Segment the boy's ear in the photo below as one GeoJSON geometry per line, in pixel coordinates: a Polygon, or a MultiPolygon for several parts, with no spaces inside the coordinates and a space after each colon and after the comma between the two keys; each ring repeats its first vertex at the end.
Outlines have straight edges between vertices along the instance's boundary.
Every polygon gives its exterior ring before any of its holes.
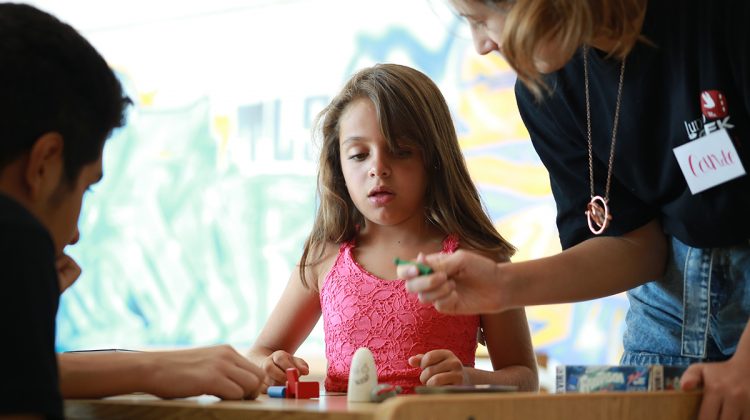
{"type": "Polygon", "coordinates": [[[28,163],[24,175],[24,180],[31,198],[36,199],[51,195],[57,188],[63,176],[64,162],[64,158],[63,153],[64,143],[62,135],[56,132],[48,132],[39,137],[32,147],[29,153],[28,163]]]}

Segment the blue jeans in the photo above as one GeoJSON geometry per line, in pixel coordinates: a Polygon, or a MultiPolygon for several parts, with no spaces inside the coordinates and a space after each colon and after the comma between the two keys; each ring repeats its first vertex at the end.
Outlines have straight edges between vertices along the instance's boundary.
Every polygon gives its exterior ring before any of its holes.
{"type": "Polygon", "coordinates": [[[630,302],[623,342],[624,348],[621,365],[638,365],[659,364],[684,366],[697,362],[726,360],[733,355],[740,337],[750,317],[750,243],[726,248],[693,248],[672,237],[670,257],[664,277],[630,290],[627,294],[630,302]]]}

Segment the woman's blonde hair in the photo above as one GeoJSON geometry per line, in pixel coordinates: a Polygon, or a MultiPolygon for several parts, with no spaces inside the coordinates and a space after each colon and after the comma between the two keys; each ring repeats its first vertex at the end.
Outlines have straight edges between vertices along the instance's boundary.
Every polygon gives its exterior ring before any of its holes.
{"type": "Polygon", "coordinates": [[[346,84],[342,90],[318,116],[315,126],[322,139],[319,161],[318,187],[319,205],[311,233],[305,243],[299,266],[299,273],[304,285],[309,287],[306,278],[306,269],[320,261],[327,243],[343,243],[355,238],[358,226],[364,226],[365,219],[355,206],[346,187],[340,161],[339,124],[340,118],[349,104],[360,98],[369,99],[374,105],[382,133],[392,151],[398,150],[398,142],[406,140],[422,151],[428,183],[424,201],[425,220],[435,226],[444,234],[455,233],[468,247],[509,257],[516,251],[495,229],[483,207],[478,192],[469,175],[457,138],[449,109],[438,87],[424,74],[412,68],[394,64],[380,64],[358,71],[346,84]]]}
{"type": "Polygon", "coordinates": [[[541,97],[542,91],[549,88],[544,84],[542,74],[537,71],[534,61],[535,53],[549,41],[554,40],[561,54],[569,60],[582,44],[589,44],[598,37],[614,40],[615,44],[610,52],[611,56],[622,59],[629,53],[640,38],[641,22],[646,10],[647,0],[501,0],[497,1],[483,0],[488,6],[500,8],[507,13],[505,24],[501,38],[501,43],[504,56],[517,73],[520,80],[525,83],[537,97],[541,97]]]}

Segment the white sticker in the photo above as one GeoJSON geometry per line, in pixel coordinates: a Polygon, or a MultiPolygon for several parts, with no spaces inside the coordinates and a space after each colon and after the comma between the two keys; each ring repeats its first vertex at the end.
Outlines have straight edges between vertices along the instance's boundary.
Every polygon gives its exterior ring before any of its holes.
{"type": "Polygon", "coordinates": [[[726,129],[722,129],[675,148],[673,150],[692,194],[698,193],[746,174],[745,170],[726,129]]]}

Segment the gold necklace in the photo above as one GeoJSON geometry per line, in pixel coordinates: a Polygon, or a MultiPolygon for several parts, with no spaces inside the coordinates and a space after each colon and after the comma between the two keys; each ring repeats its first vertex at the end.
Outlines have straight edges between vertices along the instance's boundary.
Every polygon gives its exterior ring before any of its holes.
{"type": "Polygon", "coordinates": [[[606,184],[604,197],[595,194],[594,189],[593,164],[591,121],[589,89],[588,59],[587,59],[589,47],[584,45],[582,49],[584,65],[585,91],[587,122],[589,175],[590,181],[590,193],[591,199],[587,206],[586,214],[588,225],[592,233],[598,235],[604,232],[609,226],[612,216],[608,208],[609,195],[613,165],[614,154],[619,117],[625,66],[625,59],[622,60],[620,71],[618,88],[612,134],[606,184]]]}

